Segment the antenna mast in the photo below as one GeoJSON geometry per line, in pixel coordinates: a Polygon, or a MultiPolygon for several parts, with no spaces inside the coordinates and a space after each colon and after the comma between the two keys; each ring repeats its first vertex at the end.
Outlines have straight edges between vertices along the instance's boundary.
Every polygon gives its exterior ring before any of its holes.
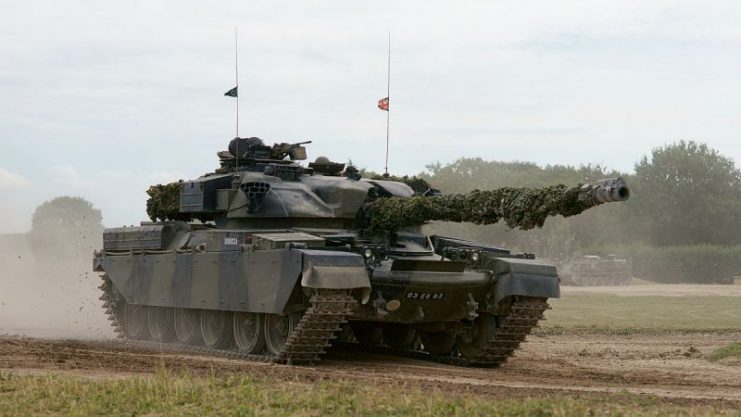
{"type": "Polygon", "coordinates": [[[235,28],[235,85],[237,89],[236,104],[236,137],[239,138],[239,104],[238,85],[239,87],[238,78],[238,45],[237,28],[235,28]]]}
{"type": "Polygon", "coordinates": [[[235,138],[237,139],[236,144],[235,166],[235,172],[238,172],[239,162],[238,164],[240,150],[239,152],[239,105],[238,82],[238,34],[236,26],[235,29],[235,87],[237,91],[236,100],[236,117],[235,138]]]}
{"type": "Polygon", "coordinates": [[[389,104],[387,111],[386,141],[385,167],[385,176],[389,176],[388,171],[389,140],[390,113],[390,68],[391,46],[391,35],[389,29],[388,38],[388,47],[387,86],[387,99],[389,104]]]}

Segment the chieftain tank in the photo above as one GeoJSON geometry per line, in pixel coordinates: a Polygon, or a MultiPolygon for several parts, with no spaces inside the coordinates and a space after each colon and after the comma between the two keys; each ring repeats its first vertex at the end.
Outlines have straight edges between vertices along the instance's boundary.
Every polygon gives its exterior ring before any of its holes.
{"type": "Polygon", "coordinates": [[[94,270],[102,272],[104,307],[118,336],[134,341],[292,364],[315,362],[337,338],[350,339],[350,343],[464,365],[497,366],[511,356],[548,307],[547,298],[559,297],[559,278],[555,266],[537,261],[534,256],[453,237],[423,235],[420,226],[434,220],[488,224],[502,220],[511,227],[526,229],[540,227],[549,215],[571,216],[602,203],[627,200],[630,192],[621,178],[572,187],[508,188],[444,195],[419,178],[361,177],[355,168],[321,157],[305,166],[296,161],[306,160],[306,143],[266,145],[259,138],[237,138],[230,142],[228,151],[219,152],[220,168],[199,178],[149,188],[147,210],[151,220],[137,226],[105,229],[103,249],[94,253],[94,270]]]}

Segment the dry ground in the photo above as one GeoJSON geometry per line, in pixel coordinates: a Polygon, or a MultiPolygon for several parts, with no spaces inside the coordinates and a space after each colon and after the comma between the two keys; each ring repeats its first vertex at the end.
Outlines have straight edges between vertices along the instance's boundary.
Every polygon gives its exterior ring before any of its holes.
{"type": "Polygon", "coordinates": [[[727,410],[741,409],[741,367],[709,361],[703,357],[718,348],[741,340],[741,321],[736,320],[741,309],[741,287],[645,285],[644,286],[587,288],[563,287],[563,299],[555,300],[542,329],[538,330],[507,364],[497,369],[464,368],[355,350],[348,346],[332,349],[320,365],[300,367],[255,363],[220,358],[144,350],[108,340],[87,340],[39,339],[13,335],[18,329],[0,328],[0,365],[0,370],[17,374],[55,374],[72,375],[95,380],[106,380],[151,375],[163,368],[207,376],[249,375],[274,381],[309,382],[347,380],[362,384],[405,388],[409,386],[457,395],[470,395],[488,399],[537,397],[543,395],[566,395],[574,398],[625,392],[658,399],[674,406],[686,407],[720,407],[727,410]],[[639,331],[614,332],[615,327],[571,330],[570,325],[590,318],[601,324],[613,311],[621,311],[621,321],[607,320],[607,325],[614,327],[640,320],[639,331]],[[706,310],[710,319],[696,318],[706,310]],[[631,309],[641,310],[635,312],[637,319],[629,317],[631,309]],[[695,320],[681,319],[681,312],[695,320]]]}
{"type": "Polygon", "coordinates": [[[347,346],[331,350],[322,365],[297,367],[247,362],[236,360],[153,351],[129,347],[116,342],[48,340],[12,337],[0,338],[0,368],[23,374],[53,372],[68,373],[93,378],[114,378],[153,373],[161,366],[205,375],[239,373],[279,379],[308,381],[346,379],[376,384],[396,383],[403,381],[456,393],[463,392],[495,397],[532,396],[540,392],[591,393],[599,392],[649,394],[671,400],[679,400],[694,403],[731,402],[741,404],[741,367],[709,362],[701,357],[716,348],[741,339],[741,332],[720,334],[704,333],[675,335],[559,335],[531,336],[530,340],[509,363],[497,369],[464,368],[353,350],[347,346]]]}

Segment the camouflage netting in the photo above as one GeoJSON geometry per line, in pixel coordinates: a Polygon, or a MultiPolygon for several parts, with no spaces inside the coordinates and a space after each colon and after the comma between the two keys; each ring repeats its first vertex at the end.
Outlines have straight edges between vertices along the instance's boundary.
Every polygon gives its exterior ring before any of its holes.
{"type": "Polygon", "coordinates": [[[403,227],[419,225],[432,221],[469,222],[482,225],[496,223],[503,219],[509,227],[525,230],[543,226],[546,217],[560,215],[567,217],[575,215],[601,203],[592,197],[595,186],[590,185],[567,188],[564,184],[542,188],[512,188],[508,187],[487,191],[475,190],[466,194],[437,195],[428,197],[418,196],[403,199],[397,198],[380,198],[363,209],[362,224],[369,233],[387,230],[396,230],[403,227]]]}
{"type": "Polygon", "coordinates": [[[415,193],[420,194],[424,193],[432,187],[427,181],[422,178],[415,176],[410,177],[408,176],[399,177],[395,176],[390,176],[376,175],[371,178],[373,180],[380,180],[402,182],[409,186],[413,189],[415,193]]]}
{"type": "Polygon", "coordinates": [[[183,215],[179,214],[180,202],[180,184],[176,182],[163,185],[159,184],[151,186],[147,191],[149,197],[146,206],[146,211],[149,217],[152,221],[163,220],[181,220],[183,215]]]}

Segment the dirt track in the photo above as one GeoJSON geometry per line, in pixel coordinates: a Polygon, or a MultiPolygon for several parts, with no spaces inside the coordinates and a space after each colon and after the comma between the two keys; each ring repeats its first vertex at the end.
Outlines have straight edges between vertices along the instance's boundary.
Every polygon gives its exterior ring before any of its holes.
{"type": "Polygon", "coordinates": [[[311,381],[333,379],[361,380],[376,384],[402,384],[411,383],[448,392],[465,392],[497,397],[530,396],[556,392],[583,394],[598,392],[627,392],[660,396],[670,402],[693,403],[730,402],[741,407],[741,367],[710,363],[701,357],[720,345],[741,339],[741,333],[711,334],[616,336],[597,335],[569,336],[531,336],[530,341],[510,362],[498,369],[463,368],[364,352],[355,352],[346,347],[331,350],[322,365],[297,367],[246,362],[237,360],[150,351],[125,346],[116,342],[74,341],[57,341],[8,337],[0,338],[0,368],[20,373],[55,372],[71,373],[92,378],[112,378],[151,373],[163,365],[175,369],[186,369],[197,374],[222,374],[240,372],[262,377],[311,381]]]}
{"type": "Polygon", "coordinates": [[[599,294],[608,294],[620,296],[650,296],[673,297],[696,296],[714,296],[741,297],[741,285],[708,285],[686,284],[650,284],[646,285],[614,286],[597,286],[589,287],[567,286],[561,286],[562,295],[599,294]]]}

